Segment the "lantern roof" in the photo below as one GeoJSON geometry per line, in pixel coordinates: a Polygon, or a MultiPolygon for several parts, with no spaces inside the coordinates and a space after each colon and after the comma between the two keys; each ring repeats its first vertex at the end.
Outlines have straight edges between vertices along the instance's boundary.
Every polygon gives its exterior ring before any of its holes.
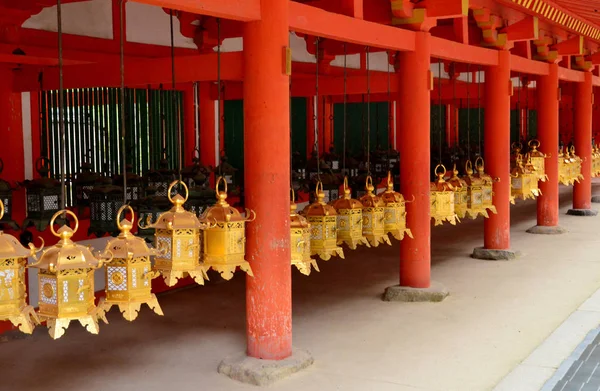
{"type": "Polygon", "coordinates": [[[394,191],[394,186],[392,178],[391,172],[388,172],[387,183],[386,190],[381,194],[381,198],[384,203],[385,204],[400,203],[404,203],[405,201],[404,197],[401,193],[394,191]]]}
{"type": "Polygon", "coordinates": [[[295,228],[306,228],[310,225],[306,219],[306,218],[302,216],[297,213],[297,204],[293,202],[291,203],[290,212],[290,228],[294,229],[295,228]]]}
{"type": "Polygon", "coordinates": [[[303,210],[303,214],[307,217],[316,216],[336,216],[337,213],[334,207],[324,202],[325,197],[325,193],[323,191],[323,185],[320,181],[317,183],[316,192],[317,200],[308,206],[303,210]]]}
{"type": "Polygon", "coordinates": [[[42,269],[46,269],[52,272],[63,270],[76,269],[95,269],[101,267],[105,259],[110,258],[103,253],[96,256],[92,254],[91,249],[85,246],[77,244],[71,240],[72,237],[79,227],[79,222],[75,214],[68,210],[63,210],[55,213],[51,220],[50,224],[51,232],[56,236],[60,238],[59,242],[53,246],[43,251],[38,261],[30,266],[42,269]],[[56,219],[63,213],[69,214],[75,219],[76,223],[74,230],[66,225],[55,231],[53,227],[56,219]]]}
{"type": "Polygon", "coordinates": [[[360,209],[364,208],[363,207],[362,203],[358,200],[351,198],[351,191],[348,185],[348,179],[346,175],[344,178],[344,194],[337,200],[333,201],[332,206],[337,210],[360,209]]]}
{"type": "Polygon", "coordinates": [[[13,236],[0,231],[0,259],[17,258],[22,258],[27,257],[33,255],[32,249],[27,249],[21,245],[21,243],[13,236]]]}
{"type": "Polygon", "coordinates": [[[227,203],[227,181],[220,176],[217,180],[216,192],[217,194],[217,202],[212,206],[206,209],[206,210],[202,216],[202,220],[208,223],[212,222],[223,223],[231,223],[237,221],[246,221],[246,218],[238,210],[227,203]],[[222,181],[225,185],[225,190],[220,192],[219,185],[222,181]]]}
{"type": "Polygon", "coordinates": [[[123,205],[119,210],[117,214],[117,225],[121,233],[116,237],[108,242],[105,249],[105,253],[112,253],[114,258],[127,259],[150,256],[156,254],[156,250],[149,248],[145,240],[132,234],[133,222],[126,219],[121,220],[121,214],[124,210],[128,209],[131,215],[131,219],[134,220],[134,212],[130,205],[123,205]]]}
{"type": "Polygon", "coordinates": [[[383,200],[377,195],[372,192],[376,189],[373,185],[371,176],[368,176],[366,182],[365,188],[368,193],[360,198],[360,201],[365,208],[370,208],[381,207],[385,206],[383,200]]]}

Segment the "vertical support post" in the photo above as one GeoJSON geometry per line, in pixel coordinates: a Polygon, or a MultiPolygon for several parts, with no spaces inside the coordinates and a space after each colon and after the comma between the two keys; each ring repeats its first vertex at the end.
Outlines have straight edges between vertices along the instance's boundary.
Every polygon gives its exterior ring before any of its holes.
{"type": "Polygon", "coordinates": [[[448,294],[445,288],[433,283],[430,278],[431,256],[430,177],[430,119],[432,79],[430,68],[431,35],[427,32],[416,32],[415,52],[399,52],[397,56],[397,69],[399,77],[399,90],[397,103],[398,125],[398,143],[396,147],[400,153],[400,192],[409,200],[414,197],[414,202],[406,204],[408,226],[412,231],[414,239],[406,238],[400,244],[400,286],[387,287],[383,299],[390,301],[441,301],[448,294]]]}
{"type": "Polygon", "coordinates": [[[315,134],[314,136],[315,128],[315,120],[316,116],[315,105],[315,97],[307,97],[307,149],[306,147],[307,155],[308,160],[311,158],[315,143],[315,134]]]}
{"type": "Polygon", "coordinates": [[[574,102],[575,115],[574,122],[574,144],[576,153],[582,158],[582,168],[581,173],[583,177],[579,183],[575,183],[573,190],[573,209],[569,210],[568,214],[574,215],[587,216],[597,215],[598,211],[591,209],[591,176],[592,154],[592,117],[593,89],[592,76],[591,72],[585,72],[585,78],[584,82],[576,84],[573,98],[574,102]]]}
{"type": "Polygon", "coordinates": [[[198,88],[198,105],[199,115],[200,147],[201,164],[215,167],[217,163],[216,154],[216,124],[215,101],[211,99],[210,89],[212,85],[208,82],[200,82],[198,88]]]}
{"type": "Polygon", "coordinates": [[[246,255],[255,276],[247,278],[247,354],[251,357],[270,360],[282,360],[292,355],[290,221],[290,122],[289,77],[284,72],[284,48],[288,46],[288,0],[261,0],[262,20],[246,23],[244,27],[244,63],[245,67],[244,84],[244,158],[246,199],[247,207],[256,212],[256,220],[247,226],[246,255]]]}
{"type": "Polygon", "coordinates": [[[559,100],[560,96],[559,87],[558,64],[549,64],[549,74],[538,77],[536,88],[538,104],[538,139],[540,143],[540,150],[549,156],[545,161],[545,173],[548,179],[544,182],[538,182],[542,193],[537,199],[537,225],[531,228],[526,232],[537,234],[558,234],[566,232],[563,228],[558,226],[559,220],[559,167],[557,149],[559,142],[559,100]]]}
{"type": "Polygon", "coordinates": [[[512,86],[510,75],[510,52],[501,49],[498,53],[498,65],[488,67],[485,71],[485,93],[484,142],[485,171],[493,177],[498,179],[493,186],[493,201],[498,214],[491,214],[484,222],[484,247],[474,249],[473,258],[492,260],[501,259],[514,259],[518,254],[510,250],[510,197],[511,189],[510,166],[510,117],[512,86]]]}
{"type": "Polygon", "coordinates": [[[192,164],[194,153],[194,149],[196,146],[196,112],[197,108],[195,100],[195,96],[194,85],[191,83],[186,83],[183,92],[183,103],[184,109],[182,113],[184,117],[183,128],[184,140],[183,158],[183,162],[184,166],[188,166],[192,164]]]}
{"type": "Polygon", "coordinates": [[[450,148],[455,147],[458,143],[458,133],[459,129],[458,122],[458,108],[453,104],[445,104],[446,114],[446,120],[445,124],[446,128],[446,143],[450,148]]]}
{"type": "Polygon", "coordinates": [[[331,104],[328,97],[322,96],[318,100],[317,104],[318,116],[318,125],[319,133],[318,138],[319,146],[319,150],[321,154],[328,152],[332,141],[331,136],[331,132],[332,124],[330,120],[330,115],[332,115],[331,104]]]}

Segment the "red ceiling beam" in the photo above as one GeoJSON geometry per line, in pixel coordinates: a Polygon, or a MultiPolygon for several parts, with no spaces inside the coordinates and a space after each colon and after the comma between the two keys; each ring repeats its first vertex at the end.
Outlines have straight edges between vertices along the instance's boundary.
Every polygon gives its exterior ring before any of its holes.
{"type": "MultiPolygon", "coordinates": [[[[118,61],[113,63],[80,65],[66,67],[64,73],[64,88],[115,87],[120,85],[120,69],[118,61]]],[[[171,83],[171,58],[161,58],[160,59],[126,60],[125,67],[125,81],[127,86],[144,86],[150,84],[171,83]]],[[[217,79],[217,53],[175,57],[176,83],[202,81],[211,81],[217,79]]],[[[223,53],[221,60],[221,79],[226,80],[242,80],[243,74],[243,65],[242,52],[234,52],[232,53],[223,53]]],[[[18,92],[39,90],[38,73],[23,71],[15,80],[14,91],[18,92]]],[[[58,70],[54,68],[44,71],[44,89],[58,89],[58,70]]]]}
{"type": "Polygon", "coordinates": [[[565,68],[563,67],[559,67],[558,71],[559,79],[563,81],[578,82],[584,82],[585,78],[584,72],[579,71],[565,68]]]}
{"type": "Polygon", "coordinates": [[[538,18],[536,17],[529,16],[524,19],[518,22],[512,24],[500,30],[500,33],[507,33],[507,40],[513,42],[524,41],[537,40],[539,36],[538,18]]]}
{"type": "Polygon", "coordinates": [[[559,55],[584,55],[584,40],[583,36],[576,36],[566,40],[553,45],[553,49],[557,51],[559,55]]]}
{"type": "Polygon", "coordinates": [[[488,49],[476,46],[467,45],[457,42],[451,41],[437,37],[431,37],[431,57],[451,61],[469,63],[479,65],[498,65],[498,54],[496,50],[488,49]]]}
{"type": "Polygon", "coordinates": [[[538,61],[532,60],[516,55],[511,55],[511,71],[516,72],[533,75],[548,75],[549,69],[549,64],[545,62],[538,61]]]}
{"type": "Polygon", "coordinates": [[[410,31],[354,18],[330,12],[290,0],[289,4],[290,14],[289,18],[290,30],[298,32],[342,41],[357,44],[391,50],[406,51],[411,51],[415,49],[415,33],[410,31]]]}
{"type": "Polygon", "coordinates": [[[248,21],[260,20],[261,16],[260,7],[260,0],[168,0],[129,0],[131,1],[156,6],[204,15],[247,22],[248,21]]]}

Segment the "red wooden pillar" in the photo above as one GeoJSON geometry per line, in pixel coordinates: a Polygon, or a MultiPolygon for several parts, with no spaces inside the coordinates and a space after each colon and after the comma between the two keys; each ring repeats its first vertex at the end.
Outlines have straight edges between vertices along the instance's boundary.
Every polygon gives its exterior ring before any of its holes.
{"type": "Polygon", "coordinates": [[[254,273],[254,277],[247,276],[246,294],[247,324],[247,356],[260,359],[281,360],[292,354],[290,231],[290,122],[289,77],[284,72],[284,49],[289,42],[288,0],[261,0],[262,19],[244,25],[244,143],[244,157],[246,205],[256,212],[256,220],[247,226],[246,256],[254,273]]]}
{"type": "Polygon", "coordinates": [[[558,226],[559,220],[559,169],[557,149],[559,142],[559,87],[558,64],[549,64],[549,74],[538,78],[536,88],[538,103],[538,139],[540,143],[540,150],[549,156],[545,161],[545,172],[548,178],[545,182],[538,182],[542,193],[537,199],[537,226],[526,231],[532,233],[562,233],[566,231],[558,226]]]}
{"type": "Polygon", "coordinates": [[[329,148],[332,142],[332,119],[329,117],[332,117],[332,105],[331,101],[328,97],[322,96],[318,99],[317,105],[318,115],[318,127],[319,133],[318,137],[319,147],[319,151],[321,155],[329,151],[329,148]]]}
{"type": "Polygon", "coordinates": [[[407,238],[400,243],[400,286],[416,288],[429,288],[431,283],[430,274],[431,253],[430,242],[431,229],[430,214],[430,55],[430,33],[416,32],[416,50],[412,52],[399,52],[397,57],[399,76],[399,91],[397,104],[398,124],[397,150],[400,151],[400,191],[409,201],[414,195],[415,201],[406,205],[407,215],[407,225],[412,231],[414,239],[407,238]]]}
{"type": "Polygon", "coordinates": [[[575,183],[573,190],[573,208],[567,213],[577,215],[596,215],[597,211],[591,211],[591,185],[592,141],[592,112],[593,96],[592,92],[593,88],[591,72],[585,72],[585,78],[584,82],[576,84],[573,98],[575,111],[574,124],[574,144],[576,152],[582,159],[582,174],[584,178],[578,183],[575,183]]]}
{"type": "Polygon", "coordinates": [[[510,78],[510,52],[503,50],[498,52],[498,66],[489,66],[486,70],[484,87],[485,91],[484,142],[485,171],[495,178],[500,178],[493,186],[494,195],[493,200],[497,210],[497,214],[491,214],[484,222],[484,247],[475,249],[473,257],[481,259],[512,259],[517,255],[510,251],[510,168],[510,100],[512,93],[512,86],[510,78]]]}
{"type": "Polygon", "coordinates": [[[198,84],[198,100],[199,120],[200,142],[200,147],[201,163],[204,165],[208,165],[215,167],[217,159],[216,158],[216,135],[215,126],[216,120],[215,105],[215,101],[211,99],[209,82],[203,82],[198,84]]]}

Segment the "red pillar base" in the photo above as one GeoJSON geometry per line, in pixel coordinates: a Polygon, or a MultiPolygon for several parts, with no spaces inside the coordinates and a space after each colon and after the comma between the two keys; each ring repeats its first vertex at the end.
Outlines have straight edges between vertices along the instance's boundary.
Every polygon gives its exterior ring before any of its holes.
{"type": "Polygon", "coordinates": [[[525,231],[528,233],[534,234],[551,235],[562,234],[568,232],[567,229],[564,228],[560,226],[543,226],[537,225],[525,231]]]}
{"type": "Polygon", "coordinates": [[[520,252],[518,251],[502,249],[487,249],[482,247],[478,247],[473,250],[472,258],[483,260],[512,260],[517,258],[520,256],[520,252]]]}
{"type": "Polygon", "coordinates": [[[567,215],[576,216],[597,216],[598,214],[598,210],[590,209],[570,209],[567,211],[567,215]]]}
{"type": "Polygon", "coordinates": [[[382,298],[385,301],[416,302],[442,302],[449,294],[449,292],[445,286],[435,281],[431,281],[429,288],[414,288],[397,285],[386,288],[382,298]]]}
{"type": "Polygon", "coordinates": [[[258,386],[267,386],[275,382],[291,375],[312,365],[314,360],[309,352],[301,349],[293,348],[292,355],[282,360],[265,360],[249,357],[244,352],[227,358],[222,361],[218,368],[218,372],[227,376],[237,381],[258,386]]]}

